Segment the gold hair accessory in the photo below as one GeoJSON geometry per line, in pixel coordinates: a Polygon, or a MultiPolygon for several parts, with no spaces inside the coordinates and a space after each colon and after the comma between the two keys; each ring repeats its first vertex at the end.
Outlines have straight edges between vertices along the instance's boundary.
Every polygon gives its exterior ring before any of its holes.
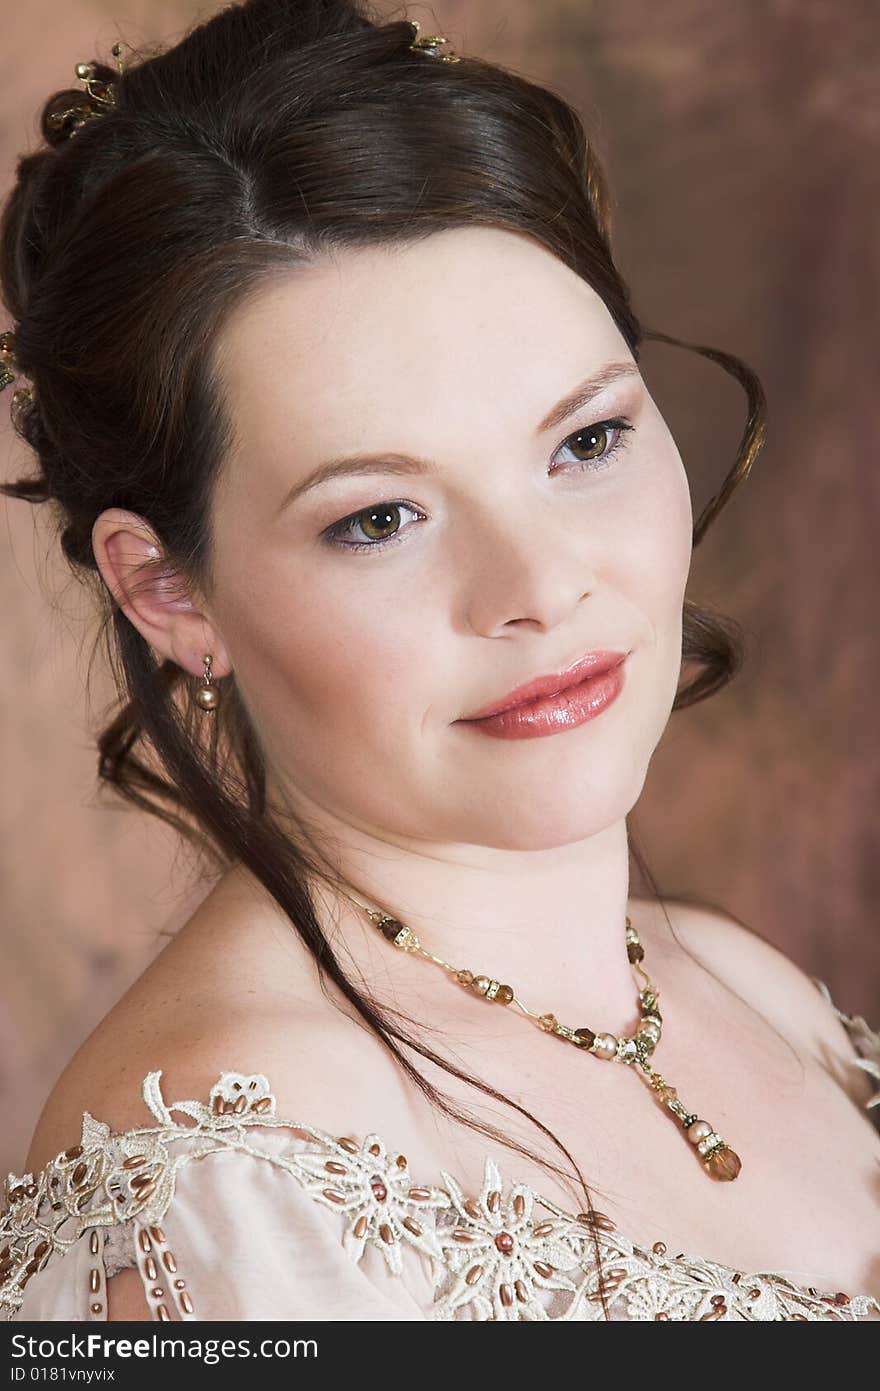
{"type": "MultiPolygon", "coordinates": [[[[20,376],[14,350],[14,334],[11,330],[0,333],[0,391],[2,391],[20,376]]],[[[14,391],[11,406],[11,416],[13,424],[17,423],[17,417],[20,411],[33,400],[33,389],[29,386],[20,386],[14,391]]]]}
{"type": "Polygon", "coordinates": [[[417,954],[447,970],[460,985],[484,999],[504,1005],[515,1005],[535,1022],[542,1031],[553,1034],[597,1058],[635,1066],[646,1079],[656,1098],[676,1120],[695,1149],[709,1175],[716,1180],[730,1181],[736,1178],[742,1167],[740,1158],[707,1121],[687,1109],[677,1098],[677,1091],[651,1066],[650,1057],[661,1039],[662,1019],[658,1006],[659,995],[640,963],[644,958],[644,949],[630,919],[626,916],[626,946],[629,963],[645,982],[639,994],[641,1020],[634,1036],[617,1036],[583,1027],[573,1029],[560,1023],[553,1013],[535,1014],[518,999],[512,987],[488,976],[457,968],[422,948],[416,934],[394,917],[381,911],[368,908],[343,890],[345,896],[367,913],[384,938],[403,951],[417,954]]]}
{"type": "MultiPolygon", "coordinates": [[[[97,77],[94,63],[79,62],[75,66],[76,77],[83,82],[88,100],[47,116],[47,124],[52,131],[65,131],[69,139],[90,119],[116,108],[116,82],[105,82],[97,77]]],[[[14,331],[9,330],[0,334],[0,392],[10,385],[19,374],[19,365],[16,359],[14,331]]],[[[12,396],[11,416],[15,424],[20,410],[34,400],[33,387],[24,386],[16,389],[12,396]]],[[[121,77],[123,71],[122,44],[117,41],[111,48],[121,77]]]]}
{"type": "MultiPolygon", "coordinates": [[[[115,108],[117,101],[117,83],[104,81],[96,76],[95,65],[90,62],[78,62],[75,66],[75,75],[83,83],[88,99],[62,111],[52,113],[47,119],[48,127],[54,131],[66,131],[68,138],[72,137],[89,119],[103,115],[115,108]]],[[[121,59],[122,45],[118,42],[111,47],[121,77],[123,71],[123,64],[121,59]]]]}
{"type": "Polygon", "coordinates": [[[459,62],[461,58],[452,51],[446,52],[439,52],[439,46],[447,44],[450,40],[440,35],[426,35],[419,37],[420,23],[415,20],[406,21],[413,27],[415,38],[409,46],[412,51],[425,53],[432,57],[436,57],[445,62],[459,62]]]}
{"type": "MultiPolygon", "coordinates": [[[[78,62],[75,66],[75,77],[83,83],[87,100],[47,116],[47,124],[52,131],[65,131],[69,139],[89,120],[115,110],[117,103],[117,82],[106,82],[97,77],[94,62],[78,62]]],[[[461,59],[453,52],[440,52],[441,46],[450,42],[442,35],[420,35],[420,23],[416,20],[408,20],[414,35],[410,49],[447,62],[457,62],[461,59]]],[[[14,335],[11,330],[0,334],[0,392],[17,378],[17,366],[14,353],[14,335]]],[[[34,400],[33,387],[26,386],[16,389],[12,399],[11,413],[14,422],[20,409],[34,400]]],[[[122,59],[122,43],[115,42],[111,49],[121,77],[124,70],[122,59]]]]}
{"type": "Polygon", "coordinates": [[[12,331],[7,331],[0,335],[0,392],[16,379],[18,366],[14,354],[14,336],[12,331]]]}
{"type": "Polygon", "coordinates": [[[201,682],[194,694],[195,703],[206,713],[212,713],[217,709],[220,703],[220,690],[213,682],[211,671],[212,656],[207,654],[203,658],[204,672],[201,682]]]}

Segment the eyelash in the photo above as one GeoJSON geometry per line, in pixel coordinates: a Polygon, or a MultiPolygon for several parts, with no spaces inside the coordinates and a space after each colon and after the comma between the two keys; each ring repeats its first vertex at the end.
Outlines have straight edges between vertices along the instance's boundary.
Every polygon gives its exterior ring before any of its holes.
{"type": "MultiPolygon", "coordinates": [[[[328,543],[350,551],[360,552],[384,550],[398,542],[406,528],[400,528],[391,536],[384,539],[365,542],[354,542],[342,540],[365,514],[379,510],[386,502],[380,503],[363,508],[331,525],[321,535],[328,543]]],[[[583,471],[600,471],[607,467],[614,456],[630,444],[625,435],[636,428],[624,418],[616,417],[582,427],[565,438],[559,447],[561,451],[573,438],[591,431],[604,430],[609,427],[620,432],[614,444],[596,459],[575,463],[574,467],[583,471]]],[[[395,500],[386,504],[395,507],[402,507],[417,513],[422,519],[425,515],[401,500],[395,500]]]]}

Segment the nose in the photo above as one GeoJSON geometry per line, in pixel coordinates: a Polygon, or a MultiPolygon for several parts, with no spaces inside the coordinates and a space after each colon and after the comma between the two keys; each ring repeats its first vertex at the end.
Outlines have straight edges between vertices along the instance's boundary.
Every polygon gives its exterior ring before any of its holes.
{"type": "Polygon", "coordinates": [[[569,622],[573,608],[596,588],[596,576],[583,533],[577,535],[560,524],[559,517],[541,516],[537,506],[530,517],[505,517],[496,511],[468,540],[468,555],[462,557],[460,571],[462,604],[467,628],[480,636],[500,636],[508,628],[525,626],[546,631],[569,622]]]}

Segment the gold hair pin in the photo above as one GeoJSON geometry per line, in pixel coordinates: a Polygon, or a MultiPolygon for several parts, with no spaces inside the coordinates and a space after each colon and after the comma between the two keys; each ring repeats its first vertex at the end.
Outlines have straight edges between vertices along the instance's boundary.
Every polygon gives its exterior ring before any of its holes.
{"type": "MultiPolygon", "coordinates": [[[[78,62],[75,66],[75,76],[83,83],[88,100],[50,115],[47,119],[48,127],[54,131],[65,131],[70,139],[89,119],[106,114],[116,107],[117,91],[117,82],[107,82],[97,77],[94,62],[78,62]]],[[[122,45],[118,42],[111,47],[121,77],[123,71],[123,64],[121,59],[122,45]]]]}
{"type": "Polygon", "coordinates": [[[440,46],[449,43],[448,39],[440,35],[424,35],[419,37],[420,23],[416,20],[407,21],[413,27],[415,38],[409,46],[412,51],[422,52],[446,62],[459,62],[461,58],[452,51],[446,52],[440,52],[440,46]]]}

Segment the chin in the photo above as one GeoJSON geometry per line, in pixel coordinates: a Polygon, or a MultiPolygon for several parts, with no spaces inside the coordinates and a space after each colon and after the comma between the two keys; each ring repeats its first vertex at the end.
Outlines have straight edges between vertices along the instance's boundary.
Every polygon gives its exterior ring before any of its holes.
{"type": "MultiPolygon", "coordinates": [[[[473,806],[466,822],[460,815],[444,830],[444,839],[505,850],[526,851],[547,850],[587,840],[608,830],[625,819],[632,810],[644,786],[647,768],[632,770],[630,776],[622,778],[619,769],[604,785],[594,772],[577,782],[569,775],[554,781],[546,777],[532,790],[527,779],[521,782],[516,794],[501,788],[484,809],[473,806]]],[[[483,783],[484,794],[491,794],[491,787],[483,783]]]]}

